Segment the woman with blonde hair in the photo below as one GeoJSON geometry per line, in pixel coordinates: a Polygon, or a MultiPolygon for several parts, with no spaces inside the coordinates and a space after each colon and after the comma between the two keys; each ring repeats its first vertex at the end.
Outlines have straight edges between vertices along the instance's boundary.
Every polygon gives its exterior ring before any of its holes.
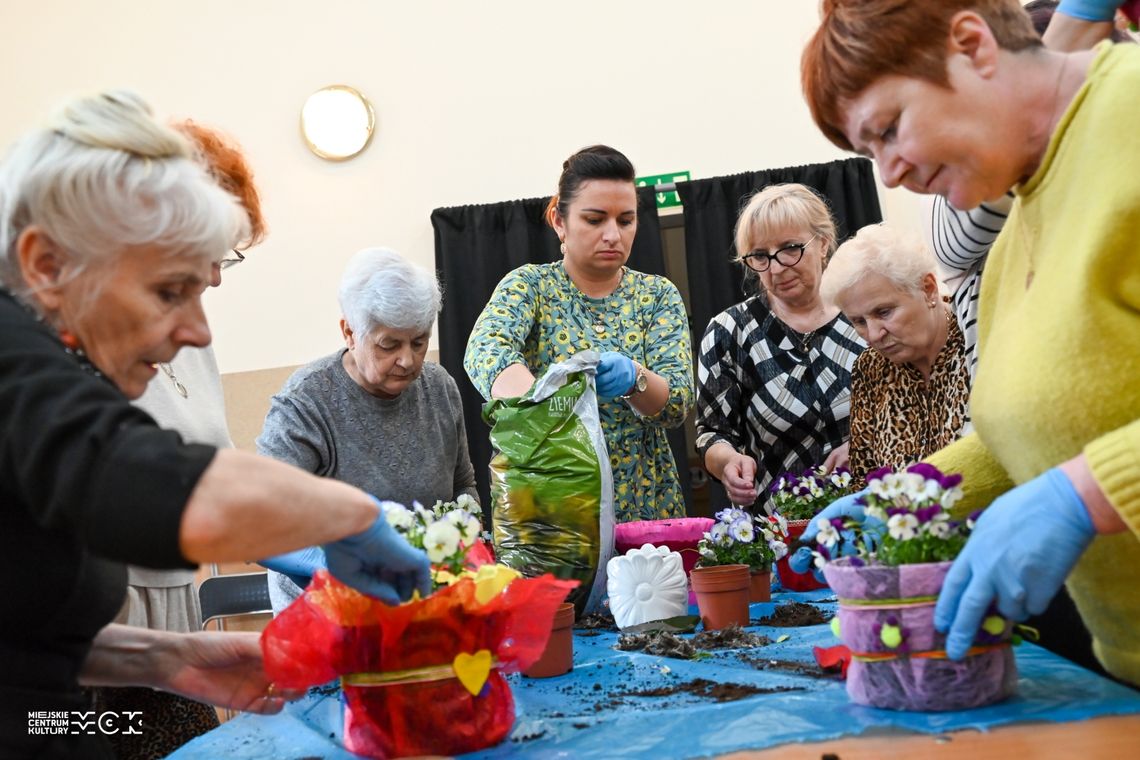
{"type": "Polygon", "coordinates": [[[868,225],[838,248],[822,278],[821,293],[824,300],[837,306],[869,346],[856,360],[851,378],[850,469],[856,478],[864,478],[869,471],[885,466],[900,467],[918,461],[969,432],[969,360],[961,330],[939,292],[935,260],[917,237],[904,235],[885,225],[868,225]]]}
{"type": "Polygon", "coordinates": [[[764,509],[767,485],[781,473],[819,466],[846,466],[851,368],[865,344],[835,306],[823,302],[819,288],[826,261],[836,247],[836,227],[826,204],[812,189],[800,184],[782,184],[767,187],[751,197],[739,216],[735,232],[736,261],[744,267],[747,282],[759,292],[712,318],[703,336],[698,357],[697,446],[708,472],[723,483],[732,504],[764,509]]]}

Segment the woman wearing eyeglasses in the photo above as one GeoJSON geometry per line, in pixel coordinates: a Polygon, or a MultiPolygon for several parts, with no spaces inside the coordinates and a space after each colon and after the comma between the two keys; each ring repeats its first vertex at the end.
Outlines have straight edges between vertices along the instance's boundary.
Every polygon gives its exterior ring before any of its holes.
{"type": "Polygon", "coordinates": [[[697,447],[708,471],[722,482],[732,503],[757,509],[765,507],[767,486],[778,474],[823,465],[829,469],[846,465],[851,367],[866,345],[836,307],[823,303],[819,289],[823,269],[836,244],[836,228],[825,202],[810,189],[800,184],[779,184],[754,194],[741,213],[735,230],[737,261],[743,265],[747,284],[757,286],[757,294],[713,317],[702,339],[698,358],[697,447]]]}

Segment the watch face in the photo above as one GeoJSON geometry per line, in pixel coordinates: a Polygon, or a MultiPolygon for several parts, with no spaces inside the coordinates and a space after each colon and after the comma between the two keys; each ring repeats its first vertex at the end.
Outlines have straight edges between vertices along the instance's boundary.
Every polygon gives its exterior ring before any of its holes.
{"type": "Polygon", "coordinates": [[[637,373],[635,384],[638,392],[644,392],[646,389],[648,384],[648,380],[644,370],[637,373]]]}

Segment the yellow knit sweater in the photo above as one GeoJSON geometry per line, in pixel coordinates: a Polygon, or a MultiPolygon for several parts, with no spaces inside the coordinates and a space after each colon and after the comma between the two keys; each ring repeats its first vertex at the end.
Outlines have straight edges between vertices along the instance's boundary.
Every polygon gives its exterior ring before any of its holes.
{"type": "Polygon", "coordinates": [[[970,405],[976,433],[933,455],[929,460],[947,472],[963,472],[967,491],[962,510],[984,506],[1001,493],[1084,451],[1096,481],[1130,528],[1124,533],[1096,538],[1067,581],[1070,592],[1094,639],[1094,651],[1111,673],[1140,686],[1140,226],[1140,46],[1101,44],[1084,84],[1057,127],[1038,172],[1016,190],[1018,197],[1003,231],[992,250],[983,276],[979,318],[980,363],[970,405]]]}

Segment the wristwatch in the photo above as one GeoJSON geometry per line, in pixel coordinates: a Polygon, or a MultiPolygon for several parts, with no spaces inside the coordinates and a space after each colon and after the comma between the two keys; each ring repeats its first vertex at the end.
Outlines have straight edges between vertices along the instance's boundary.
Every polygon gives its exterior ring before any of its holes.
{"type": "Polygon", "coordinates": [[[647,373],[644,367],[635,361],[636,372],[634,384],[627,393],[619,397],[621,400],[629,400],[632,396],[643,392],[647,389],[648,383],[647,373]]]}

